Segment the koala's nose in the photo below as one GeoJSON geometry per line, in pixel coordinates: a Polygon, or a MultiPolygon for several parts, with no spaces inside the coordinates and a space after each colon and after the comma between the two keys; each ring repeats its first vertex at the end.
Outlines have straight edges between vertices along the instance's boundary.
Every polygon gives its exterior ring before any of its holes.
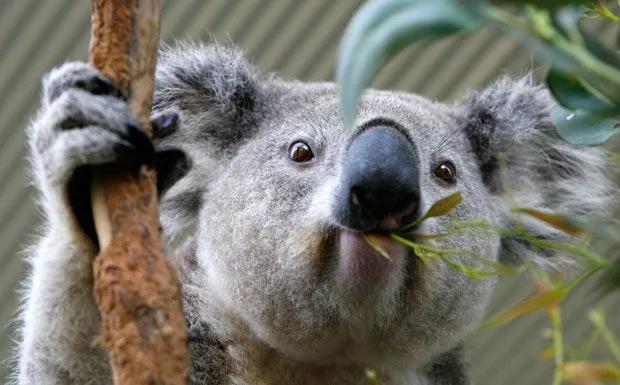
{"type": "Polygon", "coordinates": [[[392,128],[384,126],[368,128],[354,139],[348,148],[343,182],[339,196],[339,218],[344,226],[359,231],[382,230],[393,230],[417,218],[420,197],[419,174],[417,152],[414,145],[403,134],[392,128]]]}

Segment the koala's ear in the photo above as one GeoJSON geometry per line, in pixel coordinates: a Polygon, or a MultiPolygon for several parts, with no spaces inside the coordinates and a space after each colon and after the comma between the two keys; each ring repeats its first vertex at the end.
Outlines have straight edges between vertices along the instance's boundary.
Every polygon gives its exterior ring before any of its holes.
{"type": "Polygon", "coordinates": [[[265,88],[254,69],[237,48],[223,46],[179,43],[174,47],[164,47],[160,52],[156,74],[153,111],[155,116],[170,112],[177,112],[180,118],[180,128],[172,132],[164,132],[160,146],[178,148],[188,155],[188,162],[176,162],[184,159],[174,152],[167,153],[169,162],[163,162],[162,180],[168,189],[161,202],[161,219],[170,240],[178,237],[188,228],[194,225],[201,206],[203,192],[207,188],[213,172],[223,155],[233,153],[243,140],[253,135],[260,123],[262,107],[267,99],[263,94],[265,88]],[[193,167],[188,169],[189,161],[193,167]]]}
{"type": "MultiPolygon", "coordinates": [[[[616,189],[610,177],[611,159],[605,151],[599,148],[572,145],[560,139],[550,118],[550,112],[554,101],[542,85],[533,85],[530,79],[526,77],[517,80],[502,78],[481,91],[468,94],[458,105],[465,118],[463,126],[497,213],[498,226],[513,228],[520,222],[533,236],[564,241],[568,238],[564,233],[538,220],[522,215],[517,219],[511,209],[517,206],[555,213],[582,220],[608,212],[616,189]]],[[[562,255],[551,250],[535,251],[522,239],[506,237],[502,241],[504,258],[513,261],[533,256],[542,264],[555,263],[561,260],[562,255]]]]}
{"type": "Polygon", "coordinates": [[[158,112],[172,110],[180,113],[186,127],[192,127],[192,132],[185,129],[184,134],[193,135],[199,140],[208,140],[210,144],[229,149],[252,132],[255,126],[260,103],[263,99],[257,73],[238,48],[215,45],[188,44],[180,43],[173,48],[164,46],[159,56],[156,78],[153,109],[158,112]]]}

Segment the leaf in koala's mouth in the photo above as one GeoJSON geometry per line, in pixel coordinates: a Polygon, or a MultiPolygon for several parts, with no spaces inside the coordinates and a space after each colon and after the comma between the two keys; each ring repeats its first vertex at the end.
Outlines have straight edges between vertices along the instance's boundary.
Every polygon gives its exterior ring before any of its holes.
{"type": "MultiPolygon", "coordinates": [[[[507,267],[500,263],[490,260],[471,252],[465,250],[445,249],[438,249],[425,245],[417,243],[417,239],[413,240],[395,234],[391,234],[391,238],[412,249],[415,255],[421,260],[426,263],[430,262],[433,258],[437,258],[443,261],[455,270],[460,272],[469,278],[478,280],[485,279],[495,276],[502,275],[514,274],[518,272],[520,268],[507,267]],[[450,256],[459,255],[466,256],[471,259],[490,269],[472,266],[454,261],[450,256]]],[[[444,233],[439,236],[445,236],[444,233]]]]}
{"type": "Polygon", "coordinates": [[[369,234],[363,234],[363,235],[365,239],[368,243],[371,246],[381,255],[391,261],[392,260],[389,254],[381,244],[380,242],[375,235],[369,234]]]}

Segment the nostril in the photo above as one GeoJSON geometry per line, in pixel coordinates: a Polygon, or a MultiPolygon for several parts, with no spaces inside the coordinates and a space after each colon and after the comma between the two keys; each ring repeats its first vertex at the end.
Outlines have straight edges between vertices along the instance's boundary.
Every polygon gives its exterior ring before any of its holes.
{"type": "Polygon", "coordinates": [[[376,229],[382,231],[392,231],[397,230],[405,226],[414,221],[417,217],[417,204],[411,202],[406,208],[399,212],[394,213],[389,215],[384,218],[377,221],[376,229]]]}
{"type": "Polygon", "coordinates": [[[416,193],[406,193],[402,192],[396,195],[389,191],[366,189],[359,186],[353,186],[350,191],[350,203],[352,210],[365,221],[369,221],[376,224],[372,227],[382,231],[389,231],[397,229],[410,222],[417,214],[417,205],[418,199],[416,193]]]}
{"type": "Polygon", "coordinates": [[[351,205],[364,217],[375,220],[386,216],[390,213],[387,212],[384,204],[385,196],[379,192],[357,186],[351,187],[350,197],[351,205]]]}
{"type": "Polygon", "coordinates": [[[358,188],[354,187],[353,187],[351,191],[351,201],[352,205],[357,207],[360,208],[361,208],[362,205],[360,200],[359,197],[359,193],[358,188]]]}

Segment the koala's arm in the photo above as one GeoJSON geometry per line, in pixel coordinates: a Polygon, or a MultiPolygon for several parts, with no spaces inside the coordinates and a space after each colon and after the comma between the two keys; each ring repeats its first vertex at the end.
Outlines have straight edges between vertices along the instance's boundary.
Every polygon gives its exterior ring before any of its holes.
{"type": "MultiPolygon", "coordinates": [[[[44,234],[30,254],[32,273],[26,288],[26,297],[21,316],[22,326],[22,340],[20,344],[16,380],[20,384],[111,384],[112,380],[106,351],[95,342],[100,324],[100,317],[93,293],[93,281],[92,262],[97,253],[97,249],[90,207],[89,183],[91,167],[103,164],[133,169],[146,162],[156,162],[160,153],[155,151],[150,140],[133,119],[129,106],[117,89],[93,68],[83,63],[68,63],[50,72],[43,81],[42,109],[28,127],[28,141],[35,185],[39,191],[40,203],[44,216],[44,234]]],[[[165,165],[183,158],[177,151],[164,151],[165,165]]],[[[159,119],[168,123],[174,119],[159,119]]]]}
{"type": "Polygon", "coordinates": [[[94,342],[101,321],[92,293],[93,277],[91,263],[95,253],[92,248],[80,244],[67,227],[50,228],[34,250],[32,256],[32,275],[28,295],[22,317],[23,324],[21,345],[19,349],[18,384],[111,384],[111,378],[106,352],[94,342]]]}

